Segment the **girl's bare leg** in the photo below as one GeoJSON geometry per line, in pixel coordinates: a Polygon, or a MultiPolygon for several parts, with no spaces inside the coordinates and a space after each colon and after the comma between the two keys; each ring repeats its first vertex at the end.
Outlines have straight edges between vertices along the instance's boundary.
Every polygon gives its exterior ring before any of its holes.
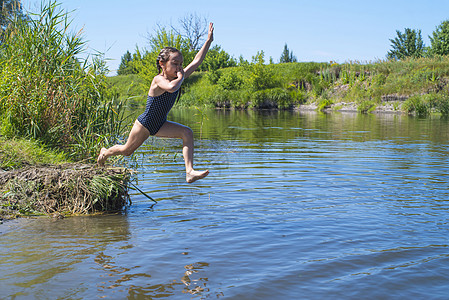
{"type": "Polygon", "coordinates": [[[132,128],[127,141],[124,145],[115,145],[108,149],[102,148],[98,157],[97,162],[100,166],[103,166],[108,157],[112,156],[121,155],[128,156],[132,154],[137,148],[141,146],[144,141],[149,137],[150,133],[141,123],[136,120],[132,128]]]}
{"type": "Polygon", "coordinates": [[[186,171],[186,180],[188,183],[192,183],[207,176],[210,172],[208,170],[204,171],[195,171],[193,168],[194,139],[192,130],[188,127],[171,121],[166,121],[156,135],[157,137],[174,138],[178,138],[183,140],[183,155],[185,163],[186,171]]]}

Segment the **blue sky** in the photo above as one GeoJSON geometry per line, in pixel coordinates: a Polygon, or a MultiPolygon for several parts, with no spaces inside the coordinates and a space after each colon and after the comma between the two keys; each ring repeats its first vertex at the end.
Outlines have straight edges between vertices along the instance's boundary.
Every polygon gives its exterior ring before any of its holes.
{"type": "MultiPolygon", "coordinates": [[[[429,36],[442,21],[449,19],[449,0],[430,0],[426,1],[406,0],[355,1],[351,0],[332,1],[328,0],[276,0],[228,0],[222,1],[184,0],[160,1],[146,0],[59,0],[65,10],[72,11],[73,29],[84,29],[84,37],[89,46],[88,52],[98,51],[105,52],[105,56],[110,59],[108,64],[111,71],[116,70],[124,53],[128,50],[132,53],[137,45],[140,49],[147,47],[146,37],[153,32],[157,24],[168,25],[177,23],[179,19],[190,13],[196,13],[215,23],[215,37],[214,44],[218,44],[227,52],[236,58],[241,55],[248,60],[260,50],[264,50],[267,60],[271,57],[278,63],[285,43],[299,61],[335,61],[342,63],[352,60],[365,61],[383,59],[390,48],[390,39],[396,37],[396,30],[404,31],[405,28],[421,29],[425,45],[430,45],[429,36]]],[[[21,0],[27,10],[35,11],[41,0],[21,0]]]]}

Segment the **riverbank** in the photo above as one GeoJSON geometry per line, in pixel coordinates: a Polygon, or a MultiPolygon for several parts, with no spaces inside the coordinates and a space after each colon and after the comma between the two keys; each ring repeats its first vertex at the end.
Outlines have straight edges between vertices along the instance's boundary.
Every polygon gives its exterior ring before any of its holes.
{"type": "MultiPolygon", "coordinates": [[[[240,109],[298,109],[314,107],[318,110],[330,110],[355,111],[363,113],[374,112],[399,112],[424,116],[434,112],[449,116],[449,58],[445,56],[429,58],[411,59],[399,61],[381,61],[365,63],[353,62],[338,64],[334,62],[326,63],[302,62],[298,63],[266,64],[260,61],[245,65],[220,69],[215,71],[197,72],[185,80],[178,106],[183,107],[231,108],[240,109]]],[[[134,99],[134,103],[140,99],[141,105],[145,104],[146,89],[142,88],[137,94],[130,94],[130,89],[123,88],[137,85],[141,87],[150,84],[142,79],[138,82],[139,74],[108,78],[109,88],[115,91],[118,97],[134,99]]]]}
{"type": "Polygon", "coordinates": [[[130,176],[130,172],[123,168],[100,168],[95,165],[89,164],[70,163],[57,165],[36,165],[8,171],[1,171],[0,176],[0,217],[4,219],[16,218],[22,216],[33,216],[44,215],[56,217],[104,212],[120,211],[128,202],[128,183],[130,176]]]}
{"type": "MultiPolygon", "coordinates": [[[[357,102],[337,102],[335,103],[331,103],[326,106],[321,107],[316,103],[302,104],[294,107],[294,110],[299,111],[320,111],[328,113],[331,112],[359,113],[361,113],[357,102]]],[[[385,102],[380,105],[373,106],[369,113],[380,114],[406,114],[406,112],[400,109],[400,108],[403,103],[403,101],[396,100],[392,101],[385,102]]]]}

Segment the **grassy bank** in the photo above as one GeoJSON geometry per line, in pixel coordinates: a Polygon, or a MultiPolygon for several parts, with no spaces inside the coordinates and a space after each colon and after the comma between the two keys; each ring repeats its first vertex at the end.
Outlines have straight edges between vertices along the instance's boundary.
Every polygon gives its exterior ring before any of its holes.
{"type": "Polygon", "coordinates": [[[7,171],[34,165],[53,164],[61,164],[70,162],[66,157],[66,156],[63,152],[59,152],[55,150],[51,150],[40,143],[32,140],[17,138],[8,139],[4,137],[0,137],[0,170],[7,171]]]}
{"type": "MultiPolygon", "coordinates": [[[[198,72],[185,81],[179,105],[187,107],[196,106],[248,109],[264,109],[268,108],[291,109],[302,104],[315,104],[319,111],[336,103],[350,103],[361,112],[369,112],[389,103],[394,103],[394,109],[410,114],[427,115],[433,112],[449,115],[449,57],[436,57],[431,58],[410,59],[401,61],[381,61],[370,63],[351,62],[342,64],[330,63],[296,63],[272,64],[254,63],[236,67],[222,69],[212,72],[198,72]]],[[[116,81],[127,81],[127,78],[118,76],[116,81]]]]}
{"type": "Polygon", "coordinates": [[[238,67],[220,70],[215,74],[207,73],[199,74],[197,79],[186,87],[185,93],[181,99],[181,105],[191,106],[192,104],[213,107],[252,108],[285,108],[289,109],[304,103],[316,103],[319,110],[333,103],[342,102],[355,104],[360,112],[367,112],[389,101],[401,101],[396,109],[409,113],[415,113],[423,115],[436,111],[445,115],[449,114],[449,58],[445,57],[433,58],[412,59],[404,61],[381,61],[369,64],[353,63],[340,64],[332,63],[294,63],[257,66],[238,67]]]}
{"type": "Polygon", "coordinates": [[[91,164],[71,163],[62,152],[52,150],[35,141],[17,138],[9,139],[0,136],[0,218],[14,218],[20,216],[56,214],[58,216],[120,210],[127,202],[127,183],[131,175],[127,170],[118,168],[99,168],[91,164]]]}

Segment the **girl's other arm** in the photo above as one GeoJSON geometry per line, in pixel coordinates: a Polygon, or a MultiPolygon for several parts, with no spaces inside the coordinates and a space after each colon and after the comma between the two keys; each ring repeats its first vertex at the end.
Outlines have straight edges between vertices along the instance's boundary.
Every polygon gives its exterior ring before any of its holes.
{"type": "Polygon", "coordinates": [[[194,59],[184,70],[185,74],[185,78],[189,77],[199,66],[203,61],[208,50],[213,40],[213,32],[214,30],[213,23],[210,23],[209,26],[208,37],[205,43],[200,50],[196,55],[194,59]]]}

